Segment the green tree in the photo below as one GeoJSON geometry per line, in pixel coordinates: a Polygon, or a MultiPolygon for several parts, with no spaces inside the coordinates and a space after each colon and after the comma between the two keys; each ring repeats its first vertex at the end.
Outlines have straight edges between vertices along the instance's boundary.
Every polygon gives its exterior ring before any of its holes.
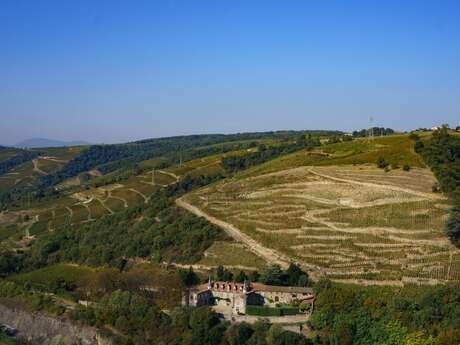
{"type": "Polygon", "coordinates": [[[305,287],[308,285],[308,280],[309,282],[308,275],[306,274],[302,274],[299,278],[298,282],[298,286],[305,287]]]}
{"type": "Polygon", "coordinates": [[[244,271],[240,271],[238,275],[235,277],[235,281],[241,283],[242,283],[247,280],[248,280],[248,278],[244,271]]]}
{"type": "Polygon", "coordinates": [[[266,268],[263,272],[260,279],[264,283],[270,285],[283,285],[283,279],[284,274],[280,266],[276,264],[275,264],[266,268]]]}
{"type": "Polygon", "coordinates": [[[234,324],[228,328],[225,334],[225,340],[226,344],[231,345],[243,345],[247,344],[254,331],[249,324],[243,322],[234,324]]]}
{"type": "Polygon", "coordinates": [[[422,331],[418,331],[407,335],[405,343],[405,345],[436,345],[436,343],[433,337],[432,336],[428,336],[422,331]]]}
{"type": "Polygon", "coordinates": [[[410,139],[414,141],[416,141],[420,140],[420,138],[418,134],[414,132],[411,132],[409,136],[409,140],[410,139]]]}
{"type": "Polygon", "coordinates": [[[403,165],[403,170],[406,171],[410,171],[411,169],[410,165],[406,163],[406,164],[403,165]]]}
{"type": "Polygon", "coordinates": [[[447,235],[454,243],[459,244],[460,240],[460,198],[457,197],[455,201],[454,200],[454,205],[451,209],[448,220],[447,220],[444,231],[447,235]]]}
{"type": "Polygon", "coordinates": [[[298,285],[299,279],[303,274],[304,273],[299,266],[294,263],[291,262],[286,272],[287,278],[287,284],[290,286],[296,286],[298,285]]]}
{"type": "Polygon", "coordinates": [[[190,266],[188,270],[180,270],[179,273],[183,283],[184,283],[185,286],[191,286],[195,285],[199,283],[199,278],[193,270],[194,269],[190,266]]]}
{"type": "Polygon", "coordinates": [[[233,279],[233,273],[231,271],[227,270],[225,270],[223,276],[222,275],[222,280],[227,281],[232,281],[233,279]]]}
{"type": "Polygon", "coordinates": [[[257,270],[255,271],[253,271],[250,275],[250,280],[253,282],[258,282],[261,276],[257,270]]]}
{"type": "Polygon", "coordinates": [[[224,268],[222,265],[220,265],[217,267],[216,274],[216,279],[219,280],[223,280],[224,268]]]}
{"type": "Polygon", "coordinates": [[[384,157],[379,157],[376,162],[378,168],[385,168],[389,165],[388,164],[385,159],[384,157]]]}
{"type": "Polygon", "coordinates": [[[250,345],[268,345],[267,340],[267,333],[270,328],[271,325],[265,320],[260,320],[260,319],[254,323],[253,326],[254,332],[249,340],[247,344],[250,345]]]}
{"type": "Polygon", "coordinates": [[[192,309],[190,316],[189,326],[192,330],[192,344],[209,345],[218,345],[221,341],[225,330],[220,323],[220,321],[216,313],[207,307],[200,307],[192,309]]]}
{"type": "Polygon", "coordinates": [[[417,140],[416,142],[415,140],[414,148],[415,152],[419,153],[423,150],[425,145],[424,144],[421,140],[417,140]]]}

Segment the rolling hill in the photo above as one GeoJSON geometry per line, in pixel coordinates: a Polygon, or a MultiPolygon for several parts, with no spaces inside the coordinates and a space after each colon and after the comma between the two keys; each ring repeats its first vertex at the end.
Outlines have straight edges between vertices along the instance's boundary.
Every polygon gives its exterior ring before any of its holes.
{"type": "Polygon", "coordinates": [[[374,139],[371,143],[365,139],[328,145],[312,151],[305,150],[286,155],[242,172],[231,178],[193,192],[180,199],[178,204],[222,227],[231,235],[248,244],[255,253],[269,261],[285,265],[294,260],[317,276],[325,276],[340,281],[387,284],[396,284],[460,280],[460,251],[453,246],[442,230],[447,218],[449,203],[445,197],[431,191],[436,179],[413,149],[414,143],[407,135],[397,135],[374,139]],[[377,168],[375,162],[380,157],[389,163],[386,169],[377,168]]]}
{"type": "Polygon", "coordinates": [[[63,141],[51,139],[43,138],[30,138],[32,139],[27,139],[15,144],[14,147],[21,148],[41,148],[58,147],[81,146],[91,145],[88,142],[79,140],[75,141],[63,141]]]}

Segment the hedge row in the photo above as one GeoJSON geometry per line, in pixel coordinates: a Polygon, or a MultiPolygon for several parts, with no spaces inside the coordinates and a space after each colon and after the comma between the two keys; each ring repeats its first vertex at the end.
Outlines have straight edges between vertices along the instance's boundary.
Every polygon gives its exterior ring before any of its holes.
{"type": "Polygon", "coordinates": [[[278,316],[295,315],[300,313],[298,308],[288,307],[273,308],[261,306],[252,305],[248,305],[247,307],[246,305],[246,314],[248,315],[263,316],[278,316]]]}

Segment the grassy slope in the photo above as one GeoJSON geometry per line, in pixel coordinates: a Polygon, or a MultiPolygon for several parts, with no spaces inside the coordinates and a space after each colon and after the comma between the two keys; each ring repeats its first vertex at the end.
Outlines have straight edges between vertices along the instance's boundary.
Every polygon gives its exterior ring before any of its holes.
{"type": "Polygon", "coordinates": [[[22,285],[27,282],[31,284],[35,287],[47,286],[50,281],[58,280],[62,280],[70,284],[75,284],[95,271],[93,269],[81,266],[66,264],[58,264],[30,272],[11,276],[7,279],[22,285]]]}
{"type": "Polygon", "coordinates": [[[301,166],[344,165],[345,164],[364,164],[369,163],[374,164],[379,157],[383,157],[389,164],[397,164],[400,166],[407,164],[414,167],[425,167],[423,160],[414,152],[414,142],[409,139],[408,135],[392,135],[394,136],[379,137],[370,142],[366,139],[362,139],[323,146],[318,150],[311,152],[304,150],[287,155],[248,170],[239,175],[242,178],[250,176],[255,176],[301,166]]]}
{"type": "Polygon", "coordinates": [[[210,187],[191,193],[186,197],[190,202],[216,217],[231,223],[247,234],[269,247],[275,248],[299,260],[328,269],[336,278],[399,279],[403,276],[442,279],[460,279],[460,256],[450,246],[441,230],[446,217],[446,206],[442,200],[430,201],[432,175],[424,167],[423,161],[413,150],[414,143],[405,134],[386,137],[376,138],[372,143],[364,139],[324,146],[315,153],[304,151],[284,156],[238,174],[235,179],[221,181],[210,187]],[[284,174],[289,169],[304,166],[316,166],[318,170],[330,175],[334,173],[350,179],[410,189],[427,193],[425,197],[377,188],[346,184],[318,179],[327,185],[302,185],[307,181],[314,182],[317,177],[309,175],[306,169],[297,170],[291,174],[284,174]],[[386,173],[374,166],[378,157],[383,157],[388,163],[400,165],[408,164],[413,168],[409,173],[399,169],[386,173]],[[313,216],[309,219],[302,216],[309,210],[321,210],[321,216],[313,216]],[[360,204],[357,209],[337,202],[342,199],[360,204]],[[324,199],[326,204],[313,202],[310,197],[324,199]],[[281,186],[287,183],[300,183],[291,187],[281,186]],[[404,251],[400,246],[413,247],[404,251]],[[374,244],[382,245],[380,249],[375,249],[374,244]],[[381,200],[383,205],[371,204],[381,200]],[[265,175],[280,171],[279,175],[265,175]],[[315,219],[325,223],[315,223],[315,219]],[[344,230],[334,230],[334,226],[344,230]],[[365,230],[371,226],[374,230],[365,230]],[[245,195],[253,195],[249,199],[245,195]]]}
{"type": "MultiPolygon", "coordinates": [[[[116,183],[96,188],[83,189],[78,187],[68,191],[64,191],[64,195],[58,198],[40,202],[29,209],[25,208],[14,212],[18,213],[25,211],[32,217],[38,216],[38,223],[31,227],[30,235],[37,236],[49,230],[55,230],[69,222],[76,223],[88,221],[88,211],[93,219],[97,219],[109,213],[104,205],[114,212],[125,210],[125,203],[129,207],[144,203],[144,199],[139,193],[148,197],[156,190],[176,181],[175,174],[179,179],[187,175],[211,175],[218,172],[224,172],[220,164],[222,157],[227,154],[243,154],[243,151],[232,151],[225,154],[219,154],[184,162],[182,166],[173,166],[163,170],[155,169],[155,186],[151,184],[152,176],[150,171],[145,171],[138,175],[131,176],[116,183]],[[70,208],[73,212],[72,217],[66,207],[70,208]],[[81,202],[85,200],[90,201],[93,197],[92,202],[81,202]],[[76,196],[82,197],[80,201],[76,196]]],[[[33,183],[38,175],[33,169],[33,162],[26,162],[16,169],[9,179],[0,180],[0,189],[2,184],[10,187],[19,179],[25,183],[33,183]]],[[[45,150],[44,156],[52,157],[64,161],[70,159],[80,152],[82,148],[51,148],[45,150]]],[[[18,224],[18,227],[11,227],[11,222],[5,223],[0,220],[0,242],[20,233],[24,233],[25,224],[18,224]]],[[[39,167],[61,165],[65,163],[39,159],[39,167]]],[[[147,161],[139,165],[147,167],[152,161],[147,161]]],[[[93,181],[98,181],[98,177],[93,181]]]]}
{"type": "Polygon", "coordinates": [[[21,149],[11,148],[10,147],[6,148],[1,147],[0,150],[0,162],[2,161],[10,158],[21,152],[21,149]]]}
{"type": "MultiPolygon", "coordinates": [[[[67,161],[71,160],[83,150],[83,147],[66,147],[64,148],[56,148],[38,149],[44,154],[41,156],[52,157],[49,159],[37,158],[39,169],[49,174],[55,173],[56,172],[63,168],[67,161]]],[[[27,161],[14,169],[7,174],[0,176],[0,192],[6,191],[16,186],[27,184],[33,185],[37,182],[37,178],[41,175],[33,170],[34,167],[32,161],[27,161]]],[[[7,154],[4,150],[0,150],[0,160],[7,154]]]]}

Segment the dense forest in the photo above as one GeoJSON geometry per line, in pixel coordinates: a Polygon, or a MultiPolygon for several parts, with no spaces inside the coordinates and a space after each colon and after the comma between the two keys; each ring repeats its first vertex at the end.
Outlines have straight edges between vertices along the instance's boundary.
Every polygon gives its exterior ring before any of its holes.
{"type": "MultiPolygon", "coordinates": [[[[151,344],[174,345],[309,345],[312,343],[301,335],[284,330],[280,326],[261,321],[253,325],[245,323],[233,324],[221,320],[216,313],[207,307],[193,308],[177,308],[166,314],[155,302],[139,289],[118,289],[105,293],[97,303],[88,306],[78,305],[69,315],[71,319],[99,328],[104,336],[109,336],[115,345],[136,345],[151,344]]],[[[60,316],[64,313],[64,308],[55,302],[49,294],[44,294],[36,291],[27,286],[20,286],[12,282],[0,282],[0,297],[3,303],[17,305],[18,301],[30,310],[41,311],[60,316]]]]}
{"type": "Polygon", "coordinates": [[[158,191],[150,198],[150,202],[146,205],[131,208],[113,215],[104,217],[91,223],[81,225],[68,225],[58,231],[51,232],[41,237],[34,242],[29,251],[19,257],[0,252],[0,276],[15,272],[23,268],[29,270],[60,262],[74,262],[96,267],[107,265],[121,268],[125,262],[125,258],[149,258],[155,261],[173,261],[185,263],[192,263],[198,261],[205,250],[217,239],[222,238],[223,234],[220,230],[205,220],[176,207],[174,203],[175,198],[195,188],[206,185],[222,177],[218,174],[209,176],[187,177],[175,184],[158,191]]]}
{"type": "MultiPolygon", "coordinates": [[[[431,168],[438,180],[440,185],[440,190],[448,195],[452,198],[453,204],[445,229],[446,233],[457,246],[460,246],[460,137],[449,134],[447,128],[443,126],[440,130],[434,131],[430,140],[424,142],[416,135],[411,136],[415,141],[415,150],[423,157],[425,161],[431,168]]],[[[432,191],[438,191],[438,186],[434,185],[432,191]]]]}
{"type": "Polygon", "coordinates": [[[365,137],[369,135],[371,133],[375,136],[384,136],[394,134],[395,132],[394,130],[390,128],[376,127],[371,127],[373,128],[358,130],[360,131],[353,131],[352,133],[353,137],[365,137]]]}
{"type": "Polygon", "coordinates": [[[460,291],[458,286],[440,286],[430,287],[410,286],[402,288],[386,287],[363,287],[355,285],[347,285],[333,284],[327,280],[321,280],[315,287],[316,298],[315,309],[311,319],[311,326],[316,331],[315,344],[334,345],[373,345],[377,344],[388,345],[458,345],[460,341],[460,291]]]}
{"type": "MultiPolygon", "coordinates": [[[[105,173],[145,160],[162,156],[169,154],[173,156],[167,159],[169,164],[179,161],[181,154],[188,150],[188,159],[204,156],[207,152],[206,150],[197,156],[190,149],[226,143],[255,140],[268,138],[273,139],[285,140],[299,134],[304,135],[308,133],[312,133],[316,135],[325,134],[323,135],[338,133],[333,131],[302,131],[298,132],[292,131],[282,131],[278,132],[242,133],[225,135],[221,134],[197,135],[170,137],[144,140],[122,144],[100,145],[94,145],[85,150],[66,165],[62,170],[55,174],[43,177],[43,186],[51,186],[68,178],[76,176],[82,172],[97,168],[105,173]]],[[[219,148],[215,148],[215,153],[220,152],[219,148]]]]}
{"type": "Polygon", "coordinates": [[[301,135],[294,143],[284,143],[280,145],[273,145],[268,147],[265,145],[258,145],[258,151],[241,156],[234,156],[226,157],[221,161],[226,171],[233,172],[246,169],[250,167],[276,158],[281,155],[291,153],[303,149],[311,149],[321,145],[319,137],[313,137],[310,135],[307,136],[301,135]]]}
{"type": "Polygon", "coordinates": [[[21,150],[19,153],[7,159],[0,161],[0,175],[2,175],[10,171],[15,168],[21,164],[31,160],[40,155],[42,153],[38,151],[21,150]]]}
{"type": "Polygon", "coordinates": [[[162,312],[153,304],[144,298],[126,291],[116,291],[104,297],[97,308],[79,306],[72,314],[72,318],[97,326],[111,325],[130,338],[116,337],[116,344],[135,344],[140,345],[144,344],[211,345],[306,345],[311,344],[306,338],[298,334],[283,330],[280,326],[272,325],[262,321],[252,325],[245,323],[232,324],[221,321],[216,313],[206,307],[187,309],[176,309],[170,316],[162,312]]]}

